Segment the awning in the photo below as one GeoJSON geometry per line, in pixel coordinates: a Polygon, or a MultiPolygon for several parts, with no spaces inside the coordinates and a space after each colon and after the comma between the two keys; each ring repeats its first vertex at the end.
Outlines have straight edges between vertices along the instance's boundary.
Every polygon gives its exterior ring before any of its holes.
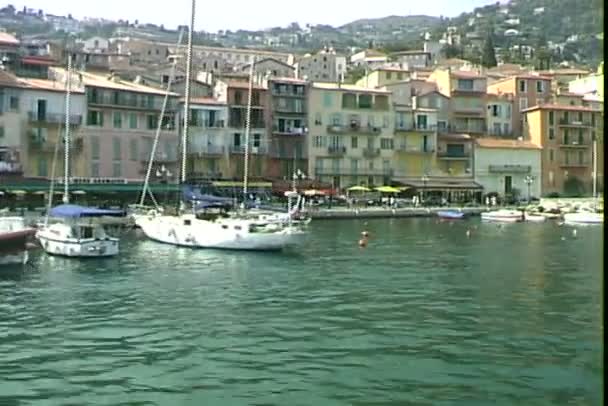
{"type": "Polygon", "coordinates": [[[380,186],[382,187],[378,187],[374,190],[381,192],[382,193],[398,193],[402,191],[398,188],[390,186],[380,186]]]}
{"type": "Polygon", "coordinates": [[[371,191],[369,188],[362,186],[353,186],[349,188],[346,190],[351,191],[362,191],[366,192],[371,191]]]}
{"type": "Polygon", "coordinates": [[[62,204],[51,209],[49,213],[51,217],[58,217],[75,218],[88,217],[111,216],[124,216],[124,212],[121,210],[116,210],[102,209],[66,204],[62,204]]]}

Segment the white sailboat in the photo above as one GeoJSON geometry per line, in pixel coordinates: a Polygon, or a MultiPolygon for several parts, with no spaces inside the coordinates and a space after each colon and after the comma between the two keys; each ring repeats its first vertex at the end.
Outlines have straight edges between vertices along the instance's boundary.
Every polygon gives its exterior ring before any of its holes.
{"type": "Polygon", "coordinates": [[[69,204],[69,160],[70,104],[71,70],[71,54],[68,58],[68,66],[66,80],[65,123],[64,140],[65,144],[64,167],[64,187],[63,204],[51,209],[53,190],[53,178],[49,197],[49,209],[46,216],[44,225],[36,232],[36,236],[45,252],[52,255],[58,255],[70,257],[103,257],[117,255],[119,251],[119,239],[107,236],[103,226],[90,220],[95,217],[121,215],[121,211],[91,208],[69,204]],[[49,224],[49,218],[59,219],[60,221],[49,224]]]}
{"type": "MultiPolygon", "coordinates": [[[[196,207],[192,207],[192,212],[172,215],[153,214],[139,217],[137,221],[143,232],[150,239],[168,244],[198,248],[212,248],[238,250],[280,250],[300,242],[304,233],[295,227],[274,222],[264,222],[259,219],[217,217],[213,219],[204,219],[194,214],[196,207]]],[[[192,41],[195,7],[195,0],[192,0],[191,20],[189,28],[187,56],[185,101],[184,110],[184,125],[182,142],[181,183],[186,184],[186,165],[190,101],[190,83],[192,59],[192,41]]],[[[249,124],[250,116],[252,77],[250,77],[250,84],[246,133],[245,168],[247,168],[249,124]]],[[[247,190],[247,169],[245,169],[245,193],[247,190]]]]}

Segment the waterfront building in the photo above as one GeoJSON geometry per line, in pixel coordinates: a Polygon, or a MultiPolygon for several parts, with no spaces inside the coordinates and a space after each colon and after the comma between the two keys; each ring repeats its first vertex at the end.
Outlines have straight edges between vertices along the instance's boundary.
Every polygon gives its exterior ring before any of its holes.
{"type": "MultiPolygon", "coordinates": [[[[159,120],[165,92],[151,87],[123,80],[115,74],[103,75],[80,71],[72,75],[73,81],[85,87],[86,97],[86,115],[81,132],[82,140],[82,152],[74,157],[72,176],[82,178],[102,178],[112,180],[138,181],[144,178],[159,120]]],[[[177,153],[178,133],[175,116],[176,112],[178,95],[174,93],[170,93],[161,129],[160,141],[154,162],[157,167],[164,165],[175,177],[178,173],[178,157],[177,153]]],[[[65,70],[57,68],[54,72],[57,79],[64,80],[65,70]]]]}
{"type": "Polygon", "coordinates": [[[391,54],[391,59],[403,65],[407,66],[411,68],[422,68],[427,67],[431,65],[431,52],[423,50],[412,50],[410,51],[404,51],[396,52],[391,54]]]}
{"type": "MultiPolygon", "coordinates": [[[[487,134],[495,137],[510,138],[514,138],[512,124],[513,126],[513,98],[510,94],[500,95],[488,94],[486,97],[486,110],[487,134]]],[[[521,134],[516,135],[520,136],[521,134]]]]}
{"type": "Polygon", "coordinates": [[[25,148],[22,144],[25,132],[25,120],[22,116],[20,96],[21,97],[21,86],[18,80],[14,75],[0,70],[0,178],[20,176],[23,174],[23,165],[25,161],[25,148]]]}
{"type": "Polygon", "coordinates": [[[371,70],[381,67],[389,61],[386,54],[376,50],[371,49],[367,49],[356,53],[350,56],[350,62],[351,66],[359,67],[363,67],[367,68],[371,70]]]}
{"type": "Polygon", "coordinates": [[[592,143],[595,138],[598,142],[596,151],[598,166],[598,184],[602,191],[603,183],[603,115],[601,110],[580,106],[554,105],[541,105],[524,110],[525,128],[525,138],[542,147],[541,171],[542,175],[541,191],[542,195],[557,193],[563,195],[589,195],[592,190],[593,152],[592,143]]]}
{"type": "MultiPolygon", "coordinates": [[[[215,85],[214,96],[218,101],[227,105],[228,113],[228,120],[227,124],[229,164],[223,175],[228,178],[235,179],[242,179],[244,175],[244,159],[246,136],[246,125],[249,85],[248,81],[242,81],[219,79],[215,85]]],[[[267,156],[269,144],[268,134],[266,129],[268,96],[266,87],[259,83],[254,83],[251,96],[251,108],[249,142],[249,177],[254,178],[261,178],[266,171],[267,156]]]]}
{"type": "Polygon", "coordinates": [[[326,48],[315,54],[307,54],[299,58],[295,64],[296,76],[298,78],[316,82],[325,82],[334,83],[343,81],[346,71],[347,64],[346,57],[337,53],[331,48],[326,48]]]}
{"type": "MultiPolygon", "coordinates": [[[[254,74],[265,78],[276,77],[291,78],[295,77],[295,70],[294,66],[273,58],[268,57],[254,61],[254,74]]],[[[243,72],[250,73],[251,63],[247,63],[242,65],[240,69],[243,72]]]]}
{"type": "Polygon", "coordinates": [[[540,198],[541,194],[541,147],[529,141],[498,138],[485,137],[476,139],[474,151],[474,180],[483,187],[485,193],[496,193],[501,197],[510,196],[528,198],[528,185],[526,181],[530,181],[530,197],[540,198]]]}
{"type": "Polygon", "coordinates": [[[309,134],[308,139],[308,173],[310,177],[332,184],[334,188],[342,188],[358,184],[375,185],[390,184],[393,176],[394,124],[391,93],[385,90],[364,88],[358,86],[315,82],[310,86],[308,105],[309,134]]]}
{"type": "Polygon", "coordinates": [[[596,72],[568,82],[568,88],[569,92],[585,95],[595,95],[599,100],[603,102],[604,81],[603,66],[603,62],[601,62],[596,72]]]}
{"type": "Polygon", "coordinates": [[[546,76],[542,76],[535,74],[519,74],[493,82],[487,86],[487,93],[498,95],[509,95],[513,98],[512,121],[511,127],[515,138],[521,135],[523,130],[523,116],[522,111],[537,105],[549,103],[552,97],[551,86],[551,78],[546,76]]]}
{"type": "MultiPolygon", "coordinates": [[[[190,111],[188,145],[188,178],[196,181],[219,180],[230,174],[229,154],[230,148],[230,134],[227,128],[228,120],[228,108],[226,103],[213,98],[191,98],[190,111]]],[[[180,105],[180,112],[183,111],[183,99],[180,105]]]]}
{"type": "Polygon", "coordinates": [[[308,171],[307,153],[308,141],[308,128],[307,101],[309,89],[309,82],[291,78],[275,78],[268,81],[269,94],[268,113],[269,113],[267,123],[269,138],[268,164],[266,173],[269,178],[289,180],[298,169],[304,173],[308,171]]]}
{"type": "Polygon", "coordinates": [[[411,78],[411,72],[410,70],[398,67],[379,67],[366,74],[355,83],[359,86],[373,89],[400,83],[411,78]]]}

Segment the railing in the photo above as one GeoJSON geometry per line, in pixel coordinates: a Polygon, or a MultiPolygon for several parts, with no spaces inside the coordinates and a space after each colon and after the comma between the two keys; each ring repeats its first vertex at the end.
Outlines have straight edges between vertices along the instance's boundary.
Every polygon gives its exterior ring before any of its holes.
{"type": "Polygon", "coordinates": [[[297,107],[292,105],[282,106],[277,103],[273,107],[276,112],[295,114],[300,114],[304,115],[308,112],[305,106],[299,106],[299,108],[295,108],[297,107]]]}
{"type": "Polygon", "coordinates": [[[449,159],[467,159],[471,156],[470,152],[466,151],[463,152],[459,151],[441,151],[437,153],[438,158],[449,159]]]}
{"type": "Polygon", "coordinates": [[[559,125],[562,126],[583,127],[592,127],[591,123],[587,121],[583,121],[561,118],[559,120],[559,125]]]}
{"type": "Polygon", "coordinates": [[[315,168],[314,170],[316,175],[335,175],[358,176],[393,176],[394,172],[393,169],[375,169],[353,168],[349,168],[340,167],[336,168],[315,168]]]}
{"type": "MultiPolygon", "coordinates": [[[[178,160],[176,156],[171,156],[167,154],[161,154],[157,153],[153,160],[156,163],[176,163],[178,160]]],[[[141,157],[140,161],[143,163],[148,163],[150,160],[150,154],[148,153],[146,154],[142,154],[141,157]]]]}
{"type": "MultiPolygon", "coordinates": [[[[65,120],[65,115],[56,113],[48,113],[42,116],[37,113],[38,112],[29,111],[27,115],[28,115],[28,122],[43,123],[64,124],[65,120]]],[[[70,125],[82,125],[82,115],[70,115],[70,125]]]]}
{"type": "Polygon", "coordinates": [[[473,125],[475,126],[467,125],[460,125],[453,124],[449,125],[449,131],[453,132],[468,133],[485,133],[487,129],[486,125],[473,125]]]}
{"type": "Polygon", "coordinates": [[[379,127],[369,125],[365,126],[361,126],[359,122],[351,122],[350,125],[334,124],[326,126],[329,133],[339,134],[353,132],[364,134],[381,134],[381,128],[379,127]]]}
{"type": "Polygon", "coordinates": [[[296,88],[289,86],[286,88],[281,89],[281,87],[277,87],[273,86],[271,92],[274,95],[284,96],[299,97],[304,98],[305,96],[305,92],[303,87],[301,87],[302,91],[297,91],[297,86],[296,88]]]}
{"type": "Polygon", "coordinates": [[[0,161],[0,174],[19,174],[23,172],[23,168],[21,164],[20,163],[10,162],[0,161]]]}
{"type": "MultiPolygon", "coordinates": [[[[111,95],[98,95],[94,96],[91,94],[87,94],[87,100],[88,104],[95,105],[124,107],[138,109],[161,110],[162,106],[162,100],[159,99],[163,96],[156,96],[152,99],[148,99],[147,97],[139,97],[136,99],[126,98],[122,97],[116,98],[111,95]]],[[[174,110],[175,106],[174,103],[169,102],[167,108],[169,110],[174,110]]]]}
{"type": "Polygon", "coordinates": [[[433,132],[438,130],[438,129],[437,125],[420,125],[412,124],[408,125],[402,124],[404,125],[397,125],[395,128],[396,131],[429,131],[433,132]]]}
{"type": "Polygon", "coordinates": [[[272,158],[281,159],[288,159],[292,160],[294,159],[299,160],[306,159],[306,155],[297,153],[296,152],[292,150],[288,151],[282,151],[279,149],[271,148],[269,151],[268,155],[272,158]]]}
{"type": "Polygon", "coordinates": [[[346,154],[346,147],[342,146],[331,146],[327,148],[328,155],[333,156],[341,156],[345,154],[346,154]]]}
{"type": "Polygon", "coordinates": [[[189,149],[189,153],[193,155],[223,155],[225,151],[225,147],[217,145],[205,145],[201,146],[197,145],[192,145],[189,149]]]}
{"type": "Polygon", "coordinates": [[[225,126],[225,121],[223,120],[216,120],[212,122],[208,120],[203,120],[199,121],[195,120],[191,120],[189,125],[192,127],[199,128],[207,128],[211,129],[216,128],[224,128],[225,126]]]}
{"type": "Polygon", "coordinates": [[[493,173],[506,173],[504,172],[513,173],[531,173],[531,166],[527,165],[489,165],[488,170],[493,173]]]}
{"type": "Polygon", "coordinates": [[[453,106],[452,109],[453,112],[461,115],[472,114],[476,116],[483,114],[485,112],[483,106],[474,107],[472,106],[453,106]]]}
{"type": "Polygon", "coordinates": [[[413,153],[433,153],[435,150],[433,146],[427,144],[426,147],[423,145],[413,145],[401,144],[396,146],[395,150],[400,152],[413,153]]]}
{"type": "Polygon", "coordinates": [[[363,150],[363,156],[367,158],[371,158],[379,156],[381,151],[380,152],[380,148],[366,148],[364,149],[363,150]]]}
{"type": "Polygon", "coordinates": [[[560,164],[561,167],[586,167],[590,166],[590,163],[587,161],[579,162],[581,161],[574,162],[566,161],[562,161],[560,164]]]}
{"type": "Polygon", "coordinates": [[[283,135],[304,135],[308,134],[308,128],[305,127],[301,128],[285,128],[281,131],[277,125],[273,126],[273,133],[283,135]]]}
{"type": "MultiPolygon", "coordinates": [[[[249,149],[249,154],[265,154],[267,150],[266,149],[265,147],[260,146],[256,147],[254,146],[250,146],[249,149]]],[[[245,146],[237,146],[231,145],[233,146],[230,146],[229,150],[231,154],[244,154],[245,152],[245,146]]]]}
{"type": "Polygon", "coordinates": [[[584,143],[579,143],[578,141],[574,141],[566,142],[562,141],[559,146],[563,148],[587,148],[590,146],[588,143],[582,142],[584,143]]]}
{"type": "MultiPolygon", "coordinates": [[[[50,141],[44,138],[42,138],[36,135],[30,135],[28,146],[31,151],[46,152],[53,152],[55,149],[56,141],[50,141]]],[[[70,149],[76,150],[83,149],[84,139],[80,136],[76,137],[70,141],[70,149]]],[[[59,150],[63,151],[65,144],[62,139],[59,146],[59,150]]]]}

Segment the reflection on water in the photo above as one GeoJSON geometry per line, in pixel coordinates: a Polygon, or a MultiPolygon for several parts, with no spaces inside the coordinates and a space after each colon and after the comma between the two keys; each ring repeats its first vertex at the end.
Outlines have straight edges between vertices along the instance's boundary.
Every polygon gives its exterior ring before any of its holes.
{"type": "Polygon", "coordinates": [[[121,256],[105,260],[73,260],[35,254],[29,271],[0,274],[0,404],[144,404],[148,405],[253,404],[327,405],[376,404],[598,404],[601,400],[602,352],[601,286],[602,228],[582,227],[574,237],[571,229],[553,223],[497,225],[472,221],[450,223],[427,219],[396,219],[390,220],[314,223],[309,244],[298,251],[280,254],[246,253],[178,248],[140,239],[133,235],[123,241],[121,256]],[[371,234],[369,247],[359,248],[357,242],[364,228],[371,234]]]}

